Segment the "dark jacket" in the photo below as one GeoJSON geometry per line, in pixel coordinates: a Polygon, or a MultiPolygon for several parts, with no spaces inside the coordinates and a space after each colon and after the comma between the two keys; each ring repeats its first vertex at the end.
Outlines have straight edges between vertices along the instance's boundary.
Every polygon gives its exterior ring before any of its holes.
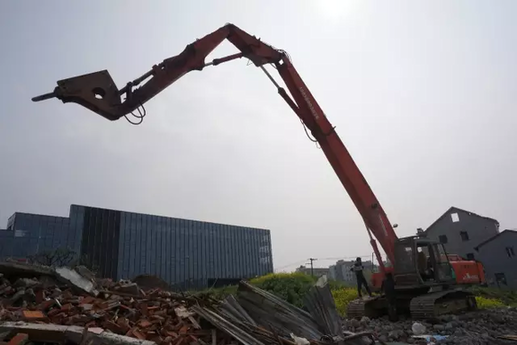
{"type": "Polygon", "coordinates": [[[350,271],[353,271],[356,275],[357,276],[362,276],[364,268],[361,262],[355,262],[353,266],[351,267],[350,271]]]}

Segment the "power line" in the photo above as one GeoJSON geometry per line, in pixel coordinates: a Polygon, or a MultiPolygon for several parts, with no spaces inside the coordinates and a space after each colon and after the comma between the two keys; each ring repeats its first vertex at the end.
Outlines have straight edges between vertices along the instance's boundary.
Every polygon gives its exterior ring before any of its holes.
{"type": "Polygon", "coordinates": [[[357,256],[353,256],[343,257],[338,257],[322,258],[318,258],[318,260],[343,260],[347,259],[354,260],[358,257],[365,258],[371,258],[371,255],[362,255],[357,256]]]}
{"type": "Polygon", "coordinates": [[[294,262],[290,264],[285,265],[280,267],[275,268],[275,271],[282,270],[282,269],[290,267],[296,265],[302,264],[306,262],[306,260],[299,260],[301,261],[294,262]]]}
{"type": "MultiPolygon", "coordinates": [[[[318,261],[339,260],[354,260],[358,257],[371,259],[373,257],[370,255],[361,255],[357,256],[347,256],[335,257],[321,258],[317,258],[318,261]]],[[[310,264],[317,259],[313,258],[312,262],[307,262],[307,260],[301,260],[275,268],[274,271],[277,272],[282,270],[297,265],[295,266],[306,264],[310,264]]],[[[310,260],[312,259],[307,259],[310,260]]]]}

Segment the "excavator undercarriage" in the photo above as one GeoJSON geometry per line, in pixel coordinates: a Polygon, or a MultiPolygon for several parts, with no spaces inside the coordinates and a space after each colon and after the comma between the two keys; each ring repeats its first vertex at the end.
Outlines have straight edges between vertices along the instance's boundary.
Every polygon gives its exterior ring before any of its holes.
{"type": "MultiPolygon", "coordinates": [[[[414,319],[433,319],[445,314],[454,314],[477,309],[476,301],[473,294],[462,289],[450,290],[425,293],[411,298],[411,294],[407,294],[401,293],[397,299],[396,309],[398,314],[404,314],[414,319]]],[[[370,298],[353,300],[347,307],[347,318],[361,318],[364,316],[371,318],[376,318],[388,314],[388,301],[385,296],[378,296],[370,298]]]]}

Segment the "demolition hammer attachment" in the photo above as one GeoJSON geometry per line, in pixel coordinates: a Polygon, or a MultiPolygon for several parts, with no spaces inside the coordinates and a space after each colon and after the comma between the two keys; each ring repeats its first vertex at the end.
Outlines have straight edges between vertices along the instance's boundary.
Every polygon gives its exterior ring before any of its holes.
{"type": "Polygon", "coordinates": [[[109,120],[116,120],[137,108],[141,104],[137,104],[132,110],[132,103],[129,98],[132,93],[127,91],[128,102],[121,103],[121,94],[126,93],[127,87],[119,91],[107,70],[101,71],[65,79],[59,80],[53,92],[32,98],[32,101],[37,102],[53,98],[58,98],[64,103],[72,102],[79,104],[104,117],[109,120]]]}
{"type": "Polygon", "coordinates": [[[140,77],[126,84],[126,86],[119,90],[107,70],[95,72],[58,81],[58,85],[53,92],[36,97],[31,100],[36,102],[56,97],[65,103],[70,102],[78,103],[109,120],[116,120],[128,114],[133,114],[135,118],[142,119],[145,114],[145,109],[142,110],[144,104],[188,72],[199,71],[208,66],[214,66],[237,59],[245,58],[252,62],[255,66],[260,67],[265,71],[263,65],[274,64],[278,69],[282,59],[287,62],[285,53],[266,44],[259,39],[248,34],[232,24],[228,24],[190,44],[178,55],[167,58],[160,63],[155,65],[140,77]],[[205,59],[220,43],[227,39],[240,51],[238,53],[217,59],[207,63],[205,59]],[[136,110],[140,111],[139,115],[132,113],[136,110]]]}

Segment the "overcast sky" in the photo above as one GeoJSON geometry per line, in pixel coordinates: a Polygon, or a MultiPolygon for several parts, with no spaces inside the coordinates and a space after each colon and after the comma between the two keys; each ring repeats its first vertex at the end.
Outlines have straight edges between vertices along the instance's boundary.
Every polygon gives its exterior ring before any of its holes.
{"type": "MultiPolygon", "coordinates": [[[[0,228],[5,226],[8,216],[17,211],[67,216],[71,203],[271,229],[275,267],[290,269],[312,257],[319,258],[318,266],[333,264],[328,258],[367,256],[372,252],[361,218],[320,149],[308,140],[299,121],[260,70],[242,60],[188,74],[146,105],[148,115],[141,126],[132,126],[123,119],[112,123],[76,104],[62,104],[58,99],[32,104],[31,97],[53,90],[57,80],[108,68],[119,88],[148,70],[154,64],[181,52],[186,45],[230,22],[278,48],[286,50],[373,189],[400,236],[413,235],[418,227],[425,228],[452,205],[498,219],[502,228],[517,227],[516,177],[517,155],[517,1],[355,1],[333,0],[303,1],[219,1],[21,1],[0,1],[0,108],[0,177],[0,228]]],[[[209,58],[231,54],[236,50],[227,42],[209,58]]]]}

